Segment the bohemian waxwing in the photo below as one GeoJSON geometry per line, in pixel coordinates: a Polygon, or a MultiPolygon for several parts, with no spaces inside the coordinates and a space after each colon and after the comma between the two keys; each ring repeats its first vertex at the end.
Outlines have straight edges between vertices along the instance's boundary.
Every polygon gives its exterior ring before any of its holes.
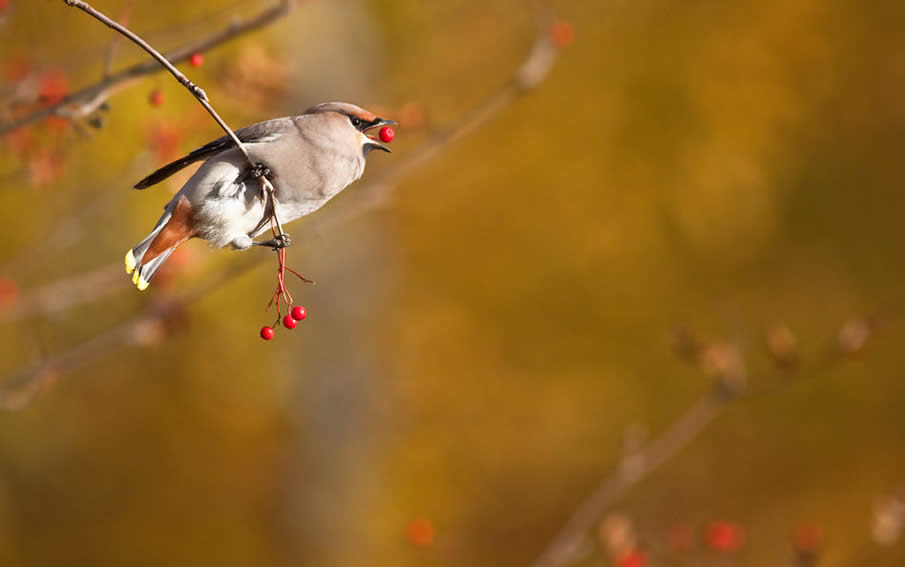
{"type": "Polygon", "coordinates": [[[252,239],[270,226],[258,174],[265,174],[275,189],[276,213],[282,224],[314,212],[364,173],[367,153],[373,149],[392,151],[366,134],[368,130],[396,122],[383,119],[355,105],[337,102],[315,105],[300,116],[278,118],[251,125],[235,132],[259,169],[254,169],[229,137],[224,136],[159,169],[135,185],[135,189],[146,189],[196,161],[204,160],[203,164],[165,207],[165,211],[152,232],[125,255],[126,270],[139,290],[146,289],[154,274],[173,251],[186,240],[197,237],[210,241],[214,247],[230,246],[241,251],[256,243],[252,239]]]}

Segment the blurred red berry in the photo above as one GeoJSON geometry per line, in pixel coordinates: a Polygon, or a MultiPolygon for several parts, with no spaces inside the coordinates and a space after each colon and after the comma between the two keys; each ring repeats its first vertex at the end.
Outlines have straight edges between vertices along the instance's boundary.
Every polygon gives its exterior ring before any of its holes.
{"type": "Polygon", "coordinates": [[[795,536],[795,548],[800,552],[815,552],[821,547],[823,539],[821,530],[818,526],[811,524],[803,524],[797,530],[795,536]]]}
{"type": "Polygon", "coordinates": [[[292,308],[291,313],[292,318],[298,321],[304,320],[307,315],[305,308],[301,306],[296,306],[292,308]]]}
{"type": "Polygon", "coordinates": [[[56,181],[65,173],[66,165],[63,152],[40,149],[29,157],[26,167],[29,183],[33,186],[38,187],[47,185],[56,181]]]}
{"type": "Polygon", "coordinates": [[[162,91],[158,89],[153,89],[149,95],[149,104],[155,107],[159,107],[163,104],[165,99],[164,95],[162,91]]]}
{"type": "Polygon", "coordinates": [[[741,527],[735,524],[727,522],[715,522],[708,527],[706,534],[706,541],[708,546],[712,549],[720,552],[731,553],[739,550],[744,542],[744,533],[741,527]]]}
{"type": "Polygon", "coordinates": [[[694,540],[694,532],[689,526],[682,524],[678,524],[672,527],[671,527],[667,535],[667,543],[671,550],[678,551],[684,551],[692,547],[694,540]]]}
{"type": "Polygon", "coordinates": [[[9,0],[0,0],[0,13],[1,13],[7,8],[9,4],[9,0]]]}
{"type": "Polygon", "coordinates": [[[4,276],[0,276],[0,308],[7,308],[12,306],[17,302],[19,295],[19,288],[17,284],[13,279],[4,276]]]}
{"type": "Polygon", "coordinates": [[[201,67],[204,61],[204,57],[203,54],[199,53],[193,53],[189,59],[189,63],[194,67],[201,67]]]}
{"type": "Polygon", "coordinates": [[[274,338],[275,334],[274,329],[268,326],[261,327],[260,334],[261,338],[268,341],[274,338]]]}
{"type": "Polygon", "coordinates": [[[52,130],[57,133],[67,131],[72,125],[72,121],[68,118],[61,116],[49,116],[42,122],[45,124],[52,130]]]}
{"type": "Polygon", "coordinates": [[[3,68],[3,76],[5,80],[15,83],[24,80],[29,74],[31,69],[31,65],[27,56],[23,54],[19,54],[10,56],[4,59],[3,68]]]}
{"type": "Polygon", "coordinates": [[[286,315],[283,319],[283,325],[288,329],[294,329],[297,325],[297,321],[290,315],[286,315]]]}
{"type": "Polygon", "coordinates": [[[148,130],[149,144],[159,160],[165,162],[171,161],[178,154],[183,138],[183,131],[181,127],[175,123],[169,124],[154,125],[148,130]]]}
{"type": "Polygon", "coordinates": [[[621,555],[616,562],[616,567],[646,567],[647,561],[645,554],[641,551],[637,550],[632,550],[621,555]]]}
{"type": "Polygon", "coordinates": [[[39,87],[39,95],[42,101],[48,104],[55,104],[61,101],[68,94],[69,88],[67,76],[62,71],[55,69],[50,69],[42,74],[39,87]]]}
{"type": "Polygon", "coordinates": [[[571,24],[565,21],[558,21],[553,24],[550,31],[550,37],[556,47],[563,48],[569,46],[574,40],[574,30],[571,24]]]}
{"type": "Polygon", "coordinates": [[[4,135],[2,139],[5,145],[15,154],[20,155],[32,152],[37,147],[37,140],[32,129],[23,127],[4,135]]]}
{"type": "Polygon", "coordinates": [[[434,527],[430,520],[423,518],[416,518],[409,523],[406,533],[408,541],[413,545],[420,547],[426,547],[432,544],[435,536],[434,527]]]}
{"type": "Polygon", "coordinates": [[[386,126],[381,128],[379,132],[379,136],[381,141],[385,143],[391,143],[395,137],[395,132],[393,128],[386,126]]]}

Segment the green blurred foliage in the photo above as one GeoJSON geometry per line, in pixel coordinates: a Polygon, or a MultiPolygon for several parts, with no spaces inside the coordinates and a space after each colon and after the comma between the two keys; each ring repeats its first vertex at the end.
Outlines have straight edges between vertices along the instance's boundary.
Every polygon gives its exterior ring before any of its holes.
{"type": "MultiPolygon", "coordinates": [[[[737,342],[748,359],[751,385],[770,392],[738,403],[699,440],[629,493],[620,506],[649,542],[659,542],[672,524],[731,519],[746,527],[745,565],[790,564],[792,533],[801,522],[818,522],[827,538],[826,565],[844,565],[869,539],[874,502],[902,485],[905,460],[905,385],[897,373],[905,362],[895,310],[905,299],[899,244],[905,239],[901,170],[905,77],[904,3],[809,0],[716,2],[555,0],[556,16],[574,23],[576,38],[543,85],[401,184],[386,209],[295,241],[292,264],[319,283],[295,291],[311,316],[297,329],[268,344],[255,338],[274,276],[269,263],[190,305],[183,329],[149,345],[115,349],[58,379],[26,409],[0,415],[0,563],[12,565],[296,565],[527,565],[601,478],[618,466],[626,427],[640,424],[653,436],[711,387],[711,380],[679,360],[670,349],[671,330],[682,323],[708,337],[737,342]],[[894,315],[861,357],[827,369],[811,365],[844,321],[877,310],[894,315]],[[763,329],[781,320],[800,341],[805,372],[779,390],[762,343],[763,329]],[[429,517],[437,533],[423,549],[406,540],[406,526],[416,517],[429,517]]],[[[509,78],[533,43],[537,18],[532,3],[509,0],[426,2],[415,0],[304,2],[288,20],[207,54],[205,67],[191,72],[233,127],[297,111],[323,96],[396,110],[412,100],[426,108],[430,126],[454,124],[509,78]],[[287,68],[286,93],[255,105],[229,85],[238,59],[251,47],[287,68]],[[326,71],[316,63],[321,54],[344,62],[326,71]]],[[[177,182],[140,193],[126,188],[164,160],[152,150],[151,129],[179,124],[177,151],[187,151],[220,133],[176,82],[157,74],[113,96],[107,124],[89,139],[43,126],[36,134],[66,156],[63,175],[40,187],[30,187],[8,145],[0,155],[0,267],[27,289],[110,264],[150,229],[177,182]],[[89,202],[99,209],[69,249],[47,258],[41,240],[89,202]],[[146,103],[154,87],[167,96],[161,109],[146,103]]],[[[13,0],[0,29],[0,58],[22,53],[41,68],[60,67],[75,87],[97,80],[110,31],[60,2],[13,0]]],[[[16,369],[108,330],[172,289],[141,295],[130,288],[63,313],[0,324],[3,372],[16,369]]],[[[166,1],[136,3],[132,26],[162,49],[176,47],[264,4],[166,1]]],[[[237,260],[194,241],[172,284],[178,290],[237,260]]],[[[400,128],[395,155],[371,161],[367,179],[425,140],[425,130],[400,128]]],[[[873,557],[870,565],[900,565],[905,556],[902,543],[873,557]]],[[[357,199],[354,186],[317,215],[339,214],[357,199]]],[[[143,55],[124,43],[116,66],[141,60],[143,55]]],[[[95,6],[115,16],[121,0],[96,1],[95,6]]],[[[586,564],[600,565],[604,554],[595,550],[586,564]]]]}

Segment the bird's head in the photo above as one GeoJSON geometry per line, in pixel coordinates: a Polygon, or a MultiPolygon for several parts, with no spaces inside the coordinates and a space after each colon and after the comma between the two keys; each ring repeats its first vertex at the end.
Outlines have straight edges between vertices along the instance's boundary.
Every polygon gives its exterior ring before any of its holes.
{"type": "Polygon", "coordinates": [[[368,131],[387,125],[396,125],[395,121],[381,118],[368,111],[350,103],[338,102],[327,102],[311,107],[304,114],[327,114],[332,126],[338,128],[347,129],[350,135],[354,136],[354,143],[358,144],[365,156],[373,149],[377,149],[391,153],[391,149],[378,141],[375,137],[369,135],[368,131]]]}

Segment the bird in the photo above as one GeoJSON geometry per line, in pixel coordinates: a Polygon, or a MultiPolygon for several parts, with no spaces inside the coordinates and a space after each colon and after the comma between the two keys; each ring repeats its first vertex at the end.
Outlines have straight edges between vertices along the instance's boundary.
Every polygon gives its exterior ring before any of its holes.
{"type": "Polygon", "coordinates": [[[191,164],[203,160],[202,164],[164,208],[164,212],[150,234],[125,253],[125,268],[139,290],[146,289],[156,272],[177,247],[191,238],[202,238],[218,249],[228,246],[243,251],[253,245],[283,246],[287,243],[277,241],[257,242],[252,239],[269,227],[272,210],[264,198],[260,176],[267,177],[274,189],[275,213],[281,224],[290,222],[315,211],[363,175],[368,154],[375,149],[391,153],[389,148],[368,134],[372,129],[397,124],[353,104],[342,102],[325,102],[309,108],[301,115],[278,118],[257,123],[234,131],[251,158],[251,162],[229,136],[221,137],[160,168],[134,185],[135,190],[151,187],[191,164]]]}

